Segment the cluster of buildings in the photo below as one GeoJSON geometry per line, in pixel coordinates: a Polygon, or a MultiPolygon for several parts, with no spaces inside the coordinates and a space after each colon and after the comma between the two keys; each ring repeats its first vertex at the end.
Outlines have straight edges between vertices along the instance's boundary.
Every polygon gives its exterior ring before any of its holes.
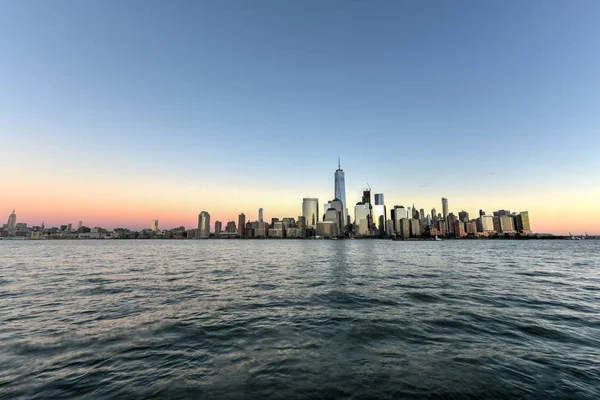
{"type": "Polygon", "coordinates": [[[371,196],[371,187],[364,189],[361,200],[354,205],[354,222],[350,219],[345,188],[345,176],[338,157],[338,167],[334,174],[334,196],[320,208],[319,199],[310,197],[302,199],[302,214],[297,217],[272,218],[269,222],[264,220],[262,207],[258,211],[257,221],[249,221],[242,212],[236,221],[229,221],[225,224],[221,221],[215,221],[213,231],[209,212],[203,211],[199,214],[197,228],[186,230],[183,226],[168,230],[159,230],[159,220],[152,220],[150,228],[139,231],[119,228],[109,231],[100,227],[86,228],[81,221],[75,230],[70,224],[59,227],[45,228],[43,223],[39,226],[28,227],[26,223],[18,223],[14,209],[0,231],[0,238],[63,239],[89,239],[112,238],[117,239],[162,238],[173,239],[246,238],[389,238],[400,240],[415,238],[449,238],[526,236],[532,234],[529,212],[512,213],[506,210],[494,211],[490,216],[482,210],[472,219],[467,211],[461,211],[456,215],[449,211],[447,198],[441,200],[442,212],[438,213],[434,207],[428,214],[414,205],[407,207],[397,205],[387,208],[383,193],[377,193],[371,196]]]}
{"type": "Polygon", "coordinates": [[[222,221],[215,221],[213,233],[210,229],[210,214],[204,210],[198,217],[198,229],[188,232],[189,236],[197,239],[218,238],[380,238],[404,239],[428,237],[453,237],[451,238],[526,236],[532,234],[528,211],[514,213],[504,210],[495,211],[491,216],[480,210],[477,218],[471,219],[465,210],[456,214],[449,212],[448,199],[442,197],[442,213],[437,213],[434,207],[427,215],[422,208],[395,205],[388,210],[382,193],[376,193],[372,198],[370,186],[364,190],[361,200],[354,205],[354,221],[349,217],[345,188],[345,175],[338,158],[338,167],[334,175],[334,198],[323,205],[322,212],[319,212],[319,198],[303,198],[302,203],[302,215],[296,217],[272,218],[269,224],[263,218],[263,208],[259,209],[257,221],[247,221],[245,213],[239,214],[237,226],[235,221],[229,221],[224,230],[222,221]]]}

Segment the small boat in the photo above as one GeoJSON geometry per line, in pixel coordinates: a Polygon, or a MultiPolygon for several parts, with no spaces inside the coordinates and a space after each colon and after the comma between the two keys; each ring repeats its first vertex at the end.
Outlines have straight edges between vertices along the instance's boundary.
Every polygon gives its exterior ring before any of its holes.
{"type": "Polygon", "coordinates": [[[434,239],[434,241],[442,241],[442,239],[441,239],[436,235],[434,239]]]}

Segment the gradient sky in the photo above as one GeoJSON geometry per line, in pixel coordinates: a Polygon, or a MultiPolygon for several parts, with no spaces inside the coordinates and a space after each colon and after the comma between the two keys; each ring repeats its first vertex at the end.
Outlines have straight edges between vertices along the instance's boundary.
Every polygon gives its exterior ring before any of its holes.
{"type": "Polygon", "coordinates": [[[211,212],[211,221],[235,219],[240,212],[255,220],[258,207],[265,208],[265,218],[301,215],[302,197],[318,197],[321,205],[333,197],[333,177],[339,152],[346,177],[350,214],[367,181],[375,193],[384,192],[388,207],[397,204],[441,211],[441,196],[449,197],[450,211],[529,210],[535,232],[600,234],[600,23],[600,2],[594,0],[562,1],[216,1],[0,0],[0,218],[7,218],[15,205],[19,222],[50,225],[83,222],[88,226],[144,228],[157,218],[161,228],[196,225],[199,211],[211,212]]]}

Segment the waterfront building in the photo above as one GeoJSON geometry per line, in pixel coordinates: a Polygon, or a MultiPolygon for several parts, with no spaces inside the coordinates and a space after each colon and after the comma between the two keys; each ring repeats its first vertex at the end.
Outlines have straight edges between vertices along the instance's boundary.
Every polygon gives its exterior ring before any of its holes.
{"type": "Polygon", "coordinates": [[[404,207],[396,205],[391,211],[392,215],[393,230],[394,234],[399,234],[400,230],[400,220],[407,217],[406,211],[404,207]]]}
{"type": "Polygon", "coordinates": [[[446,221],[442,220],[444,219],[439,218],[437,221],[437,229],[439,236],[445,236],[446,232],[446,221]]]}
{"type": "Polygon", "coordinates": [[[419,237],[421,233],[420,232],[420,227],[419,220],[417,219],[411,219],[409,222],[410,236],[413,237],[419,237]]]}
{"type": "Polygon", "coordinates": [[[8,231],[12,231],[15,230],[17,217],[16,218],[15,208],[13,208],[13,210],[11,214],[10,214],[8,218],[7,227],[8,231]]]}
{"type": "Polygon", "coordinates": [[[342,231],[341,229],[342,223],[342,216],[343,214],[337,210],[333,208],[329,208],[326,212],[324,216],[323,221],[328,222],[332,222],[336,224],[337,225],[336,230],[338,233],[342,231]]]}
{"type": "Polygon", "coordinates": [[[494,211],[493,214],[494,217],[506,216],[510,216],[511,214],[511,212],[507,210],[497,210],[499,211],[494,211]]]}
{"type": "Polygon", "coordinates": [[[222,231],[222,222],[220,221],[215,221],[215,237],[220,237],[220,235],[222,231]]]}
{"type": "MultiPolygon", "coordinates": [[[[392,237],[394,234],[394,226],[393,219],[388,219],[386,222],[386,232],[388,237],[392,237]]],[[[393,213],[393,209],[392,208],[391,213],[393,213]]]]}
{"type": "Polygon", "coordinates": [[[306,230],[302,228],[290,228],[286,230],[286,237],[289,238],[302,238],[306,237],[306,230]]]}
{"type": "Polygon", "coordinates": [[[465,223],[469,221],[469,213],[463,210],[459,212],[459,220],[465,223]]]}
{"type": "Polygon", "coordinates": [[[226,225],[226,227],[225,232],[230,234],[234,233],[238,233],[238,231],[236,226],[235,221],[229,221],[226,225]]]}
{"type": "Polygon", "coordinates": [[[152,220],[151,225],[151,230],[156,233],[158,230],[158,220],[152,220]]]}
{"type": "Polygon", "coordinates": [[[528,211],[523,211],[518,214],[520,232],[523,233],[531,233],[532,231],[529,216],[528,211]]]}
{"type": "Polygon", "coordinates": [[[375,227],[378,232],[379,232],[379,236],[386,236],[387,234],[386,224],[387,220],[386,209],[385,205],[381,204],[376,204],[373,208],[373,215],[375,227]]]}
{"type": "Polygon", "coordinates": [[[383,205],[385,204],[384,199],[384,194],[380,193],[376,194],[374,196],[375,205],[383,205]]]}
{"type": "Polygon", "coordinates": [[[371,224],[371,215],[370,204],[366,203],[360,202],[356,204],[354,212],[355,217],[356,233],[358,235],[368,235],[371,224]]]}
{"type": "Polygon", "coordinates": [[[268,235],[268,231],[270,227],[269,224],[263,221],[259,221],[258,224],[258,226],[256,230],[256,237],[260,237],[263,238],[267,236],[268,235]]]}
{"type": "Polygon", "coordinates": [[[466,223],[466,232],[468,235],[475,236],[477,233],[477,225],[476,220],[473,220],[466,223]]]}
{"type": "Polygon", "coordinates": [[[434,223],[435,222],[437,221],[437,213],[435,208],[432,208],[431,213],[431,217],[434,223]]]}
{"type": "Polygon", "coordinates": [[[341,200],[343,211],[343,225],[347,224],[348,216],[348,205],[346,201],[345,176],[344,172],[341,168],[340,158],[338,155],[338,168],[334,175],[334,198],[341,200]]]}
{"type": "Polygon", "coordinates": [[[316,235],[323,237],[339,237],[338,225],[335,221],[321,221],[317,223],[316,235]]]}
{"type": "Polygon", "coordinates": [[[465,231],[465,223],[462,221],[458,219],[454,219],[454,236],[458,238],[462,238],[466,236],[468,235],[465,231]]]}
{"type": "Polygon", "coordinates": [[[263,218],[263,208],[259,208],[258,213],[258,222],[262,222],[264,221],[263,218]]]}
{"type": "Polygon", "coordinates": [[[83,223],[84,222],[80,221],[78,223],[78,231],[82,229],[83,225],[83,223]]]}
{"type": "Polygon", "coordinates": [[[399,220],[399,225],[398,223],[399,230],[397,233],[397,237],[401,238],[402,239],[408,239],[410,236],[410,222],[408,218],[403,218],[399,220]]]}
{"type": "Polygon", "coordinates": [[[204,239],[209,238],[210,234],[210,215],[207,211],[203,211],[199,214],[198,221],[198,238],[200,239],[204,239]]]}
{"type": "Polygon", "coordinates": [[[245,237],[245,233],[246,217],[244,213],[241,213],[238,217],[238,233],[240,236],[241,237],[245,237]]]}
{"type": "Polygon", "coordinates": [[[306,218],[303,216],[298,216],[297,226],[300,228],[306,228],[306,218]]]}
{"type": "Polygon", "coordinates": [[[498,217],[499,221],[500,232],[505,233],[513,233],[515,232],[514,223],[514,219],[509,215],[501,215],[498,217]]]}
{"type": "Polygon", "coordinates": [[[67,226],[67,232],[71,233],[70,232],[72,231],[72,225],[70,222],[67,226]]]}
{"type": "Polygon", "coordinates": [[[455,223],[458,219],[453,213],[449,213],[447,216],[447,235],[452,236],[456,235],[455,223]]]}
{"type": "Polygon", "coordinates": [[[419,211],[418,211],[413,202],[412,211],[412,215],[409,215],[409,218],[415,219],[419,219],[420,217],[419,211]]]}
{"type": "Polygon", "coordinates": [[[340,234],[340,236],[343,236],[345,229],[346,224],[344,220],[344,206],[340,199],[335,198],[329,203],[331,208],[336,210],[338,214],[339,223],[338,230],[340,234]]]}
{"type": "Polygon", "coordinates": [[[295,227],[296,225],[295,219],[291,217],[286,217],[282,219],[283,225],[286,229],[295,227]]]}
{"type": "Polygon", "coordinates": [[[424,208],[423,210],[422,207],[419,211],[419,219],[424,220],[425,220],[424,208]]]}
{"type": "Polygon", "coordinates": [[[305,219],[307,227],[315,229],[316,225],[319,220],[319,215],[318,198],[303,198],[302,211],[302,215],[305,219]]]}
{"type": "Polygon", "coordinates": [[[494,218],[491,216],[482,215],[476,220],[477,226],[477,232],[487,233],[496,231],[495,230],[494,225],[494,218]]]}
{"type": "Polygon", "coordinates": [[[449,213],[448,210],[448,199],[446,198],[442,198],[442,214],[445,221],[446,221],[449,213]]]}
{"type": "Polygon", "coordinates": [[[480,209],[479,212],[479,216],[485,216],[486,214],[484,210],[480,209]]]}

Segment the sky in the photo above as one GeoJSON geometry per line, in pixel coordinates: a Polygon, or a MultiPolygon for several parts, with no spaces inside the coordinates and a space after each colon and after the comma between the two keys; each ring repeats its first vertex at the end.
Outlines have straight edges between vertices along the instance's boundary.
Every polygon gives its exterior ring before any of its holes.
{"type": "Polygon", "coordinates": [[[341,155],[350,214],[368,184],[374,193],[384,193],[388,208],[396,204],[441,211],[441,197],[448,197],[450,212],[492,210],[529,211],[534,232],[600,234],[600,23],[600,3],[594,0],[562,1],[306,1],[226,0],[220,1],[0,0],[0,219],[16,206],[17,221],[52,226],[83,221],[86,226],[148,228],[152,219],[159,219],[159,228],[195,227],[199,211],[209,211],[212,221],[236,220],[241,211],[254,221],[261,206],[266,219],[300,215],[303,197],[318,197],[321,205],[332,199],[337,156],[341,155]]]}

